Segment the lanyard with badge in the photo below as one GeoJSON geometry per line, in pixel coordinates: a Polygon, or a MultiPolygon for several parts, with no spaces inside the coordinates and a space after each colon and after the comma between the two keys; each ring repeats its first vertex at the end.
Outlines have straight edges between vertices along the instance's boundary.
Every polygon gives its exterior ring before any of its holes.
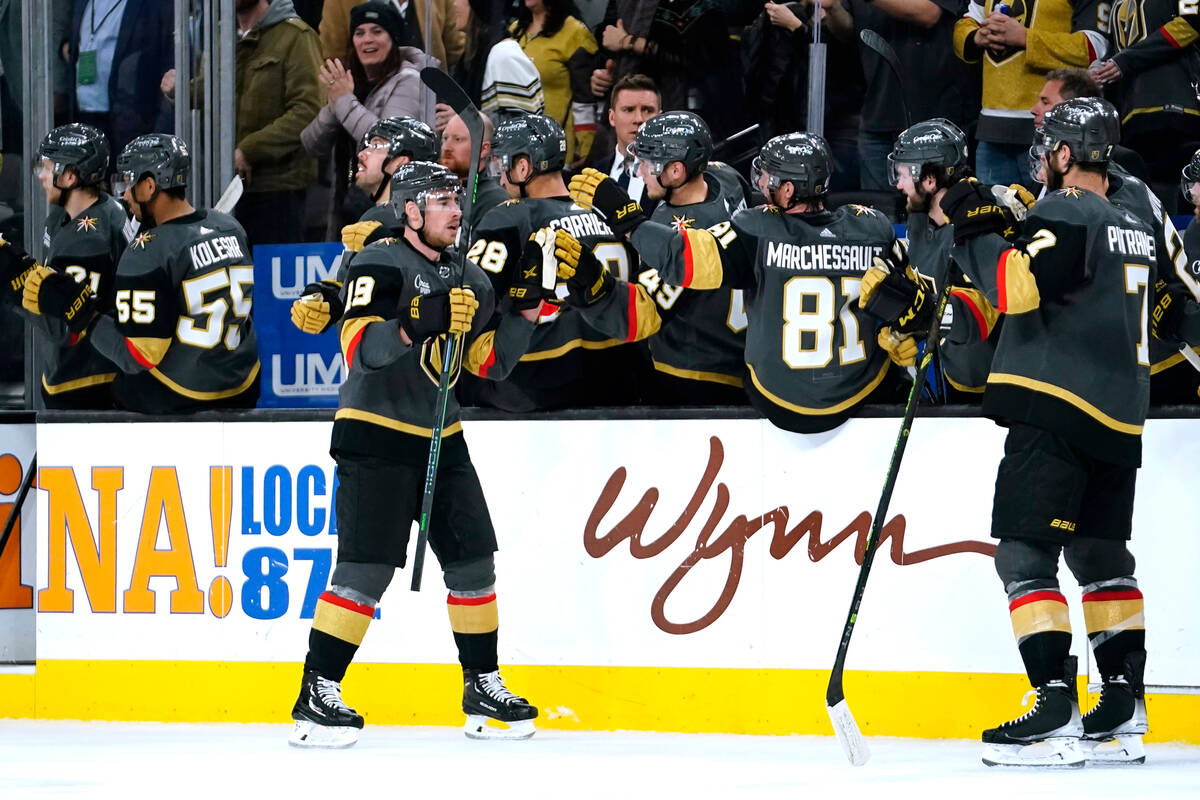
{"type": "MultiPolygon", "coordinates": [[[[80,50],[77,68],[77,84],[82,85],[91,85],[95,83],[97,78],[97,49],[80,50]]],[[[100,0],[90,0],[90,24],[91,36],[89,43],[94,46],[97,30],[102,28],[115,11],[122,6],[124,0],[115,0],[112,6],[102,17],[97,26],[95,15],[95,5],[100,0]]]]}

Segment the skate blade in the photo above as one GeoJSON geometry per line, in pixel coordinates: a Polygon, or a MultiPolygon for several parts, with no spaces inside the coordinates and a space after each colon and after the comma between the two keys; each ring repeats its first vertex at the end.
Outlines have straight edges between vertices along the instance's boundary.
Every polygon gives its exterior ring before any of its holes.
{"type": "Polygon", "coordinates": [[[358,736],[358,729],[351,727],[341,727],[323,726],[307,721],[295,721],[293,728],[288,740],[290,746],[306,748],[314,748],[337,749],[350,747],[356,743],[358,736]]]}
{"type": "Polygon", "coordinates": [[[1080,749],[1078,740],[1073,738],[1046,739],[1027,745],[987,745],[982,760],[986,766],[1057,768],[1082,768],[1086,762],[1086,757],[1080,749]]]}
{"type": "Polygon", "coordinates": [[[468,738],[481,740],[490,739],[522,740],[531,738],[536,732],[533,720],[514,721],[509,723],[504,723],[483,715],[468,715],[464,728],[464,733],[468,738]]]}
{"type": "Polygon", "coordinates": [[[1084,740],[1082,744],[1084,753],[1089,764],[1145,764],[1145,753],[1141,734],[1129,734],[1127,735],[1118,735],[1109,740],[1099,741],[1084,740]]]}

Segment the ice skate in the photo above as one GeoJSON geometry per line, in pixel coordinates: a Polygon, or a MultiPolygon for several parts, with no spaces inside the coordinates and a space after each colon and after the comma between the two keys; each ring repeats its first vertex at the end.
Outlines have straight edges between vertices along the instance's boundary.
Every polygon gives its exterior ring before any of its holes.
{"type": "Polygon", "coordinates": [[[299,696],[292,710],[294,725],[288,741],[290,745],[298,747],[327,748],[344,748],[354,745],[364,724],[363,717],[347,706],[342,699],[340,683],[322,677],[314,671],[305,671],[299,696]]]}
{"type": "Polygon", "coordinates": [[[1075,675],[1076,659],[1071,656],[1064,665],[1065,678],[1052,680],[1025,694],[1024,703],[1032,695],[1036,696],[1033,707],[1022,716],[983,732],[982,740],[986,746],[982,762],[989,766],[1019,766],[1065,768],[1083,767],[1086,760],[1079,743],[1083,728],[1078,706],[1075,675]]]}
{"type": "Polygon", "coordinates": [[[1084,733],[1081,745],[1089,763],[1128,764],[1142,764],[1146,760],[1142,739],[1149,728],[1144,696],[1144,671],[1146,654],[1143,650],[1126,655],[1123,674],[1106,678],[1102,686],[1099,702],[1083,718],[1084,733]]]}
{"type": "Polygon", "coordinates": [[[524,698],[514,694],[505,686],[498,670],[485,673],[472,670],[464,670],[464,689],[462,707],[467,716],[464,732],[469,739],[528,739],[536,733],[533,722],[539,711],[524,698]]]}

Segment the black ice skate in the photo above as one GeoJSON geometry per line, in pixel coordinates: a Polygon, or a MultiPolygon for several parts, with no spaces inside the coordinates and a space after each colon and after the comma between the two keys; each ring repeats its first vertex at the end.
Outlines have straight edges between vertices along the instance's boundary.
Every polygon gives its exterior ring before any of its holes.
{"type": "Polygon", "coordinates": [[[1025,694],[1025,703],[1031,694],[1037,695],[1033,707],[1020,717],[983,732],[982,740],[986,746],[982,763],[992,766],[1081,767],[1085,765],[1085,757],[1079,745],[1083,730],[1078,704],[1076,685],[1076,658],[1070,656],[1064,664],[1064,678],[1052,680],[1025,694]]]}
{"type": "Polygon", "coordinates": [[[1146,760],[1141,737],[1148,731],[1148,721],[1144,697],[1144,672],[1146,655],[1145,651],[1136,651],[1125,657],[1123,674],[1109,677],[1104,680],[1099,701],[1083,718],[1084,734],[1081,747],[1090,763],[1118,763],[1141,764],[1146,760]]]}
{"type": "Polygon", "coordinates": [[[535,733],[533,722],[539,711],[524,698],[514,694],[505,686],[498,670],[484,673],[472,670],[464,670],[464,687],[462,708],[467,717],[464,732],[469,739],[528,739],[535,733]],[[499,722],[504,726],[492,725],[488,722],[499,722]]]}
{"type": "Polygon", "coordinates": [[[301,747],[336,748],[349,747],[357,741],[359,731],[364,725],[363,717],[347,706],[342,699],[340,683],[322,677],[314,671],[306,670],[303,676],[300,693],[292,711],[294,726],[289,738],[289,745],[301,747]]]}

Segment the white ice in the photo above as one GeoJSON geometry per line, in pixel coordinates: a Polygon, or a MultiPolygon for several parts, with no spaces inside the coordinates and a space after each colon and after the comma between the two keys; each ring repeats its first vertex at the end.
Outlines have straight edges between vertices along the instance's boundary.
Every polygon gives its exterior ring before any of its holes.
{"type": "Polygon", "coordinates": [[[1061,771],[985,768],[980,762],[980,744],[970,741],[869,738],[873,757],[865,767],[850,767],[833,737],[705,735],[542,731],[527,742],[468,741],[458,729],[368,726],[353,749],[334,751],[297,750],[286,745],[288,725],[102,723],[0,720],[0,800],[64,798],[172,800],[202,796],[208,800],[323,800],[405,798],[465,800],[515,798],[613,798],[617,800],[715,798],[822,798],[998,800],[1159,800],[1200,798],[1200,746],[1147,744],[1148,762],[1142,767],[1094,767],[1061,771]]]}

